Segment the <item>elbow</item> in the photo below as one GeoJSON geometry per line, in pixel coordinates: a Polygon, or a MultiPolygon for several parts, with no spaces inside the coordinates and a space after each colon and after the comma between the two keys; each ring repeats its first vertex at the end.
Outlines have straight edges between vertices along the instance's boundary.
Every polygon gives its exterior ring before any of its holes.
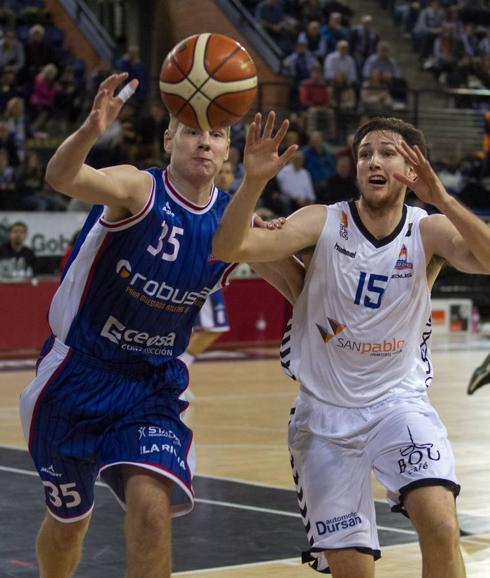
{"type": "Polygon", "coordinates": [[[62,191],[65,184],[59,173],[53,166],[50,159],[47,166],[45,176],[45,180],[48,185],[53,189],[57,191],[62,191]]]}

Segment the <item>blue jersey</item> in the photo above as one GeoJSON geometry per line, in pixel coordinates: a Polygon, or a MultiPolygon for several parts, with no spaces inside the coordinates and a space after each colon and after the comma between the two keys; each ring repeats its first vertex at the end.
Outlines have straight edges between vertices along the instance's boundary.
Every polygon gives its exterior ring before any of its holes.
{"type": "Polygon", "coordinates": [[[153,187],[146,205],[139,213],[119,222],[109,222],[104,218],[104,206],[93,207],[79,236],[50,308],[49,321],[53,334],[69,347],[105,361],[126,362],[145,361],[153,365],[159,365],[180,355],[186,348],[196,315],[209,294],[224,284],[233,265],[215,260],[212,255],[212,239],[230,198],[227,194],[213,187],[206,205],[198,206],[190,202],[172,186],[165,170],[149,169],[153,179],[153,187]]]}

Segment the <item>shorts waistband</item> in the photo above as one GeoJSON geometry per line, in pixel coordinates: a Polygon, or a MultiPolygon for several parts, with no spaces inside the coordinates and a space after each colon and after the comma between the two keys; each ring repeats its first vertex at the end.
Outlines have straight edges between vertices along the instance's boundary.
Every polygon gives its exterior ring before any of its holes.
{"type": "Polygon", "coordinates": [[[106,371],[134,375],[143,375],[163,373],[171,369],[181,370],[180,365],[184,371],[185,365],[178,359],[168,361],[158,366],[153,365],[143,361],[139,361],[128,363],[122,363],[109,361],[94,357],[86,353],[69,346],[56,337],[54,337],[52,350],[64,357],[68,354],[80,361],[85,365],[106,371]]]}

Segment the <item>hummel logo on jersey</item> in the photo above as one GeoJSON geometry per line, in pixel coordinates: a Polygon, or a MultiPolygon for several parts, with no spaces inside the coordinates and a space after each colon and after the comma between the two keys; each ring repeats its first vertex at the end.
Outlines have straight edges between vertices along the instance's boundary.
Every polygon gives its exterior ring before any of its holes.
{"type": "Polygon", "coordinates": [[[163,209],[164,212],[169,215],[173,217],[175,216],[171,209],[169,204],[168,201],[167,201],[164,206],[163,209]]]}
{"type": "Polygon", "coordinates": [[[325,343],[327,343],[337,335],[345,330],[347,326],[342,324],[335,320],[331,318],[327,318],[329,323],[328,329],[323,327],[318,324],[316,324],[319,331],[325,343]]]}
{"type": "Polygon", "coordinates": [[[335,249],[339,252],[351,258],[355,258],[356,254],[356,252],[352,252],[342,247],[336,243],[335,245],[335,249]]]}

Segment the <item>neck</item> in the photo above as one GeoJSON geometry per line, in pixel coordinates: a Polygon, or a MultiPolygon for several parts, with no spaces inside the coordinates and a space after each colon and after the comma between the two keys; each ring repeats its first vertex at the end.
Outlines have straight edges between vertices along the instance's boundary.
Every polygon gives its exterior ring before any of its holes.
{"type": "Polygon", "coordinates": [[[399,223],[403,213],[403,196],[399,202],[379,207],[366,203],[365,199],[361,197],[356,203],[359,215],[364,225],[371,234],[377,239],[382,239],[390,235],[399,223]]]}
{"type": "Polygon", "coordinates": [[[199,205],[205,205],[209,199],[212,188],[212,182],[208,179],[203,179],[202,181],[188,178],[176,171],[170,163],[167,169],[167,173],[170,181],[180,194],[193,203],[199,205]]]}

